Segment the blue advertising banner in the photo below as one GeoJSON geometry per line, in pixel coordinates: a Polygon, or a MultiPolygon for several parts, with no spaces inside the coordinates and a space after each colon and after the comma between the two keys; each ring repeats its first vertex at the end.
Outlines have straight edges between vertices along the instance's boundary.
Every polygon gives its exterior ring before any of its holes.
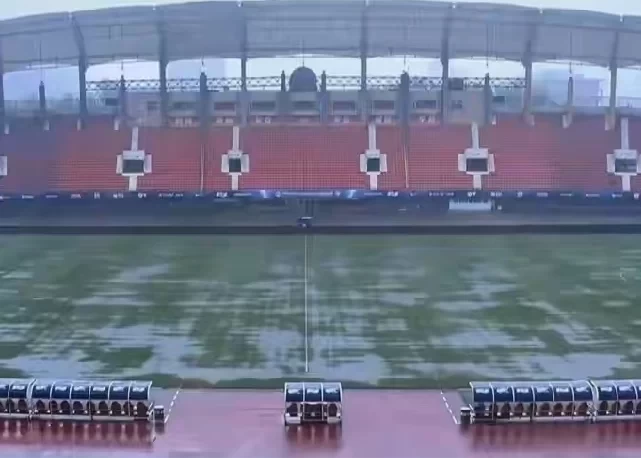
{"type": "Polygon", "coordinates": [[[513,200],[526,200],[591,201],[595,200],[612,201],[622,200],[627,201],[640,201],[640,193],[632,192],[585,192],[563,191],[470,191],[463,190],[445,191],[436,190],[416,191],[377,191],[349,189],[345,190],[268,190],[222,191],[204,193],[184,192],[164,192],[160,191],[146,192],[88,192],[62,193],[52,192],[41,194],[0,193],[0,201],[65,201],[126,200],[186,200],[220,201],[225,200],[273,200],[296,199],[337,200],[360,200],[375,199],[379,200],[394,199],[443,199],[465,201],[482,201],[508,199],[513,200]]]}

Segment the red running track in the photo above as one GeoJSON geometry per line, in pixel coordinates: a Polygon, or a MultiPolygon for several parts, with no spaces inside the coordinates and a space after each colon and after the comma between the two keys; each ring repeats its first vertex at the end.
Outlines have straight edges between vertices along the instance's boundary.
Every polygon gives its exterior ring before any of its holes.
{"type": "MultiPolygon", "coordinates": [[[[525,458],[562,457],[641,457],[641,423],[597,424],[498,425],[494,426],[476,425],[463,429],[456,425],[443,398],[456,411],[461,403],[457,394],[431,391],[346,391],[344,404],[345,420],[342,428],[322,426],[284,428],[282,421],[282,393],[276,392],[211,390],[182,392],[169,415],[165,431],[157,434],[153,442],[146,425],[51,425],[34,426],[24,422],[18,426],[0,422],[0,456],[32,457],[45,455],[90,457],[115,456],[122,458],[149,456],[196,458],[285,458],[289,457],[412,458],[420,456],[457,458],[476,457],[521,457],[525,458]]],[[[158,400],[168,406],[172,393],[163,393],[158,400]]]]}

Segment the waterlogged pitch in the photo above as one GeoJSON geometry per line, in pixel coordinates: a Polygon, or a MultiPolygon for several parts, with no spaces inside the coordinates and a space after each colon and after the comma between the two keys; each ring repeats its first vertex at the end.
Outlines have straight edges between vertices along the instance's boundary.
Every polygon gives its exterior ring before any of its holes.
{"type": "Polygon", "coordinates": [[[0,376],[23,376],[75,378],[118,377],[152,378],[161,385],[212,386],[261,386],[304,375],[382,386],[446,387],[462,385],[471,379],[595,377],[640,377],[641,334],[641,247],[638,236],[504,236],[488,237],[332,236],[74,237],[0,236],[0,376]]]}

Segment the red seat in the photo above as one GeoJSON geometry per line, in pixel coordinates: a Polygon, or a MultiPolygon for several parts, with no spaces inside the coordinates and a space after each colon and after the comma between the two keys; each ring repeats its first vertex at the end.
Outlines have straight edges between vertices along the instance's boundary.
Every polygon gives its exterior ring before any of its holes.
{"type": "Polygon", "coordinates": [[[113,129],[113,121],[109,119],[91,119],[85,129],[80,131],[76,130],[75,123],[51,124],[58,144],[56,159],[53,163],[51,185],[53,190],[66,191],[127,191],[127,179],[116,174],[117,155],[131,148],[131,129],[122,126],[118,132],[113,129]]]}
{"type": "Polygon", "coordinates": [[[500,191],[521,190],[550,190],[563,188],[560,166],[561,162],[561,157],[564,153],[561,132],[560,119],[557,120],[558,126],[548,119],[537,117],[535,126],[528,125],[518,116],[501,117],[495,126],[485,126],[480,129],[480,147],[489,149],[490,153],[494,155],[495,172],[483,178],[483,189],[500,191]]]}
{"type": "Polygon", "coordinates": [[[403,138],[403,129],[399,126],[382,125],[377,127],[377,147],[381,153],[387,155],[387,163],[388,171],[379,175],[379,181],[378,188],[384,190],[405,190],[408,186],[407,177],[407,158],[403,138]]]}
{"type": "Polygon", "coordinates": [[[412,190],[459,190],[472,189],[472,177],[458,171],[458,155],[471,146],[471,131],[469,125],[428,126],[420,125],[410,127],[410,134],[408,160],[409,166],[409,185],[412,190]]]}
{"type": "Polygon", "coordinates": [[[572,124],[566,129],[561,129],[561,135],[562,143],[559,158],[561,172],[562,188],[579,191],[622,191],[621,178],[607,174],[607,154],[612,154],[615,149],[621,148],[620,129],[605,130],[605,116],[575,116],[572,124]]]}
{"type": "MultiPolygon", "coordinates": [[[[641,153],[641,118],[629,118],[629,146],[631,149],[635,149],[641,153]]],[[[631,182],[631,187],[632,191],[639,192],[641,191],[641,176],[632,177],[631,182]]],[[[617,144],[617,148],[621,147],[620,146],[620,140],[617,144]]]]}
{"type": "MultiPolygon", "coordinates": [[[[231,179],[229,175],[222,173],[221,168],[222,160],[222,156],[232,149],[233,143],[233,127],[214,126],[208,130],[206,140],[206,150],[207,152],[204,165],[205,169],[205,189],[208,191],[226,191],[231,189],[231,179]]],[[[253,156],[250,156],[250,170],[254,169],[253,156]]]]}
{"type": "Polygon", "coordinates": [[[13,124],[9,135],[0,134],[0,155],[7,156],[8,168],[8,175],[0,178],[0,192],[15,193],[40,194],[50,190],[51,183],[50,181],[52,166],[56,154],[55,133],[50,131],[46,132],[32,122],[13,124]]]}
{"type": "Polygon", "coordinates": [[[369,186],[367,176],[360,172],[360,156],[367,148],[367,129],[364,125],[306,126],[251,126],[241,130],[241,149],[250,155],[250,173],[240,178],[240,188],[245,189],[365,189],[369,186]]]}
{"type": "Polygon", "coordinates": [[[139,128],[139,149],[151,154],[152,162],[152,173],[138,178],[138,190],[145,191],[201,192],[201,171],[205,155],[203,148],[203,134],[199,128],[139,128]]]}

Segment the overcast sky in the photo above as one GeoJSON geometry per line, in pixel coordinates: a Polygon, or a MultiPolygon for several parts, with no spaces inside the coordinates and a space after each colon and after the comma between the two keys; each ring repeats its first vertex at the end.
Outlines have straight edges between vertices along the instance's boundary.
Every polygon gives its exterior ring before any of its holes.
{"type": "MultiPolygon", "coordinates": [[[[114,7],[114,6],[153,5],[173,3],[186,3],[176,0],[0,0],[0,19],[42,13],[114,7]]],[[[614,14],[641,15],[641,0],[494,0],[493,3],[512,4],[543,8],[556,8],[599,11],[614,14]]],[[[73,72],[54,70],[39,74],[31,74],[26,79],[24,74],[5,75],[8,92],[20,97],[37,93],[37,81],[43,79],[50,86],[55,86],[63,93],[76,91],[77,85],[73,72]]],[[[402,58],[388,59],[371,59],[368,68],[370,74],[378,75],[398,74],[406,69],[412,74],[435,75],[440,74],[440,62],[421,59],[402,58]]],[[[487,62],[483,60],[472,62],[453,61],[451,65],[451,76],[481,76],[487,72],[494,76],[522,76],[522,68],[518,63],[504,62],[487,62]]],[[[157,64],[143,63],[139,64],[126,64],[106,65],[89,68],[88,80],[118,79],[123,69],[126,79],[157,78],[157,64]]],[[[303,62],[301,57],[286,59],[269,59],[249,60],[247,74],[255,76],[276,75],[282,70],[289,73],[303,62]]],[[[303,63],[318,73],[324,70],[329,74],[340,75],[359,75],[360,67],[356,59],[307,59],[303,63]]],[[[581,66],[571,67],[567,64],[536,64],[535,73],[550,68],[558,70],[561,79],[572,73],[607,80],[608,72],[604,69],[581,66]]],[[[641,70],[624,70],[619,72],[619,95],[641,96],[641,70]]],[[[197,77],[200,69],[200,62],[170,64],[168,71],[170,77],[197,77]]],[[[227,76],[237,76],[241,73],[238,60],[228,60],[225,65],[227,76]]],[[[220,64],[208,64],[208,74],[215,77],[220,64]]],[[[466,3],[472,0],[460,0],[456,3],[466,3]]]]}

